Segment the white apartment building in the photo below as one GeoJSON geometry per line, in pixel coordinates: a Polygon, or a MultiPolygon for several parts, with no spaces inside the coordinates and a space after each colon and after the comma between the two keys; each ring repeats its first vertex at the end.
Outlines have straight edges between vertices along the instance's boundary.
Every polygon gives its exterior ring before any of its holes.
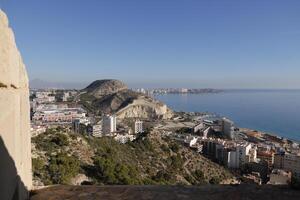
{"type": "Polygon", "coordinates": [[[102,131],[104,135],[110,135],[112,133],[116,132],[116,117],[115,115],[109,116],[111,115],[105,115],[102,120],[102,131]]]}
{"type": "Polygon", "coordinates": [[[240,166],[246,163],[250,162],[250,151],[252,147],[253,146],[249,143],[250,144],[238,144],[236,149],[237,149],[238,158],[239,166],[240,166]]]}
{"type": "Polygon", "coordinates": [[[245,143],[247,144],[237,144],[236,149],[234,150],[229,151],[228,150],[226,163],[229,168],[233,168],[236,169],[241,167],[242,165],[247,163],[251,161],[255,162],[256,160],[256,147],[251,147],[253,146],[249,143],[245,143]]]}
{"type": "Polygon", "coordinates": [[[63,95],[62,99],[64,102],[68,101],[68,100],[70,96],[69,92],[64,92],[63,95]]]}
{"type": "Polygon", "coordinates": [[[115,140],[120,143],[123,144],[127,143],[127,142],[135,140],[137,138],[133,135],[126,134],[128,135],[117,135],[114,137],[114,141],[115,140]]]}
{"type": "Polygon", "coordinates": [[[143,122],[139,120],[137,120],[136,122],[135,120],[134,130],[135,134],[142,133],[144,132],[143,127],[143,122]]]}
{"type": "Polygon", "coordinates": [[[101,123],[99,124],[93,125],[92,128],[92,136],[95,137],[102,137],[102,124],[101,123]]]}
{"type": "Polygon", "coordinates": [[[184,140],[184,144],[185,143],[190,147],[194,146],[197,142],[198,141],[198,137],[190,136],[188,137],[184,140]]]}
{"type": "Polygon", "coordinates": [[[35,95],[36,95],[36,98],[43,98],[47,97],[52,93],[48,91],[37,91],[35,95]]]}
{"type": "Polygon", "coordinates": [[[235,151],[228,151],[227,156],[226,164],[228,168],[236,169],[239,168],[239,164],[238,159],[239,161],[237,154],[237,152],[235,151]]]}
{"type": "Polygon", "coordinates": [[[226,118],[223,118],[222,121],[222,131],[224,135],[230,139],[235,139],[234,123],[230,120],[226,118]]]}
{"type": "Polygon", "coordinates": [[[55,102],[55,96],[46,96],[48,97],[36,98],[35,101],[40,104],[45,103],[50,103],[55,102]]]}

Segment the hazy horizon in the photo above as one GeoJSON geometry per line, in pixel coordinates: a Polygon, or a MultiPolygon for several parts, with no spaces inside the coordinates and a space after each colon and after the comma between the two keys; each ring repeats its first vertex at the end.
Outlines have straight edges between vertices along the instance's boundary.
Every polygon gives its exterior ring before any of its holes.
{"type": "MultiPolygon", "coordinates": [[[[179,88],[200,89],[210,89],[231,90],[258,90],[256,91],[262,90],[260,91],[267,90],[300,90],[300,88],[252,88],[230,87],[208,87],[210,86],[205,87],[205,85],[198,85],[189,87],[185,86],[183,86],[177,83],[173,84],[164,84],[164,85],[149,83],[150,84],[140,83],[141,84],[135,83],[128,83],[121,80],[118,80],[124,82],[128,87],[129,88],[136,89],[141,88],[148,89],[169,88],[179,88]]],[[[39,79],[32,79],[34,80],[30,80],[30,88],[33,89],[83,89],[93,82],[93,81],[97,81],[95,80],[88,82],[55,82],[47,81],[39,79]]],[[[104,80],[102,79],[96,79],[99,80],[104,80]]]]}
{"type": "Polygon", "coordinates": [[[293,0],[285,2],[277,0],[258,1],[199,1],[193,0],[186,2],[177,0],[167,1],[145,1],[131,0],[125,1],[77,1],[65,0],[39,1],[29,0],[18,2],[14,0],[0,0],[0,8],[7,13],[16,36],[16,41],[28,70],[30,80],[40,79],[47,82],[74,84],[90,83],[94,80],[103,79],[116,79],[124,81],[131,87],[143,87],[147,88],[164,87],[208,88],[271,89],[300,89],[300,11],[300,1],[293,0]]]}

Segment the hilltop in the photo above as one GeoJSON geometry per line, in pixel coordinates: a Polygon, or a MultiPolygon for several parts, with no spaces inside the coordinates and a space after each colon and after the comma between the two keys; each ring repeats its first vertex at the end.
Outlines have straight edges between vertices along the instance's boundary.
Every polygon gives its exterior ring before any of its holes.
{"type": "Polygon", "coordinates": [[[127,91],[128,89],[126,85],[122,82],[118,80],[106,79],[108,80],[97,80],[93,82],[84,89],[84,91],[85,91],[96,98],[101,98],[101,97],[109,95],[120,92],[121,91],[127,91]]]}
{"type": "Polygon", "coordinates": [[[144,94],[132,91],[123,82],[116,80],[98,80],[91,83],[91,84],[81,91],[80,101],[88,110],[97,114],[116,114],[120,118],[140,118],[167,119],[173,117],[173,112],[164,104],[144,94]]]}

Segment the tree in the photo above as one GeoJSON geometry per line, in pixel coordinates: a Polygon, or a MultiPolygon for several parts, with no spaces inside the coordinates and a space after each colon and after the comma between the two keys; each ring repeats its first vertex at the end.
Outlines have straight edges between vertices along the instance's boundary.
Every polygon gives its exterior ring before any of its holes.
{"type": "Polygon", "coordinates": [[[80,168],[80,164],[77,158],[76,158],[72,156],[68,156],[67,154],[62,153],[55,156],[52,156],[50,159],[48,168],[51,179],[54,184],[68,184],[71,178],[75,176],[79,173],[80,168]]]}
{"type": "Polygon", "coordinates": [[[194,177],[199,181],[204,181],[205,177],[204,178],[204,173],[199,169],[198,169],[194,171],[194,177]]]}
{"type": "Polygon", "coordinates": [[[45,165],[44,161],[42,159],[38,158],[32,158],[32,168],[34,175],[38,176],[42,176],[41,175],[43,172],[42,171],[45,165]]]}
{"type": "Polygon", "coordinates": [[[219,177],[213,176],[215,177],[212,177],[209,181],[210,184],[219,184],[221,181],[219,177]]]}

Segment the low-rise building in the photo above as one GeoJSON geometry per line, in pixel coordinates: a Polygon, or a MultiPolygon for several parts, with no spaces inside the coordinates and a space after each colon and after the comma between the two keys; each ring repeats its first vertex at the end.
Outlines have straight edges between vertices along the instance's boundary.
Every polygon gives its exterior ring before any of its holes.
{"type": "Polygon", "coordinates": [[[35,122],[39,121],[43,123],[70,123],[74,120],[73,119],[86,117],[85,116],[85,112],[75,109],[67,109],[63,111],[60,111],[56,110],[50,111],[36,112],[33,116],[33,121],[35,122]]]}
{"type": "Polygon", "coordinates": [[[47,106],[43,107],[38,107],[36,112],[33,115],[32,119],[34,123],[51,124],[55,123],[59,124],[64,123],[72,123],[74,119],[82,118],[86,118],[86,113],[83,109],[79,107],[71,108],[61,107],[57,105],[50,104],[50,107],[47,106]]]}
{"type": "Polygon", "coordinates": [[[64,102],[68,101],[68,100],[70,97],[70,93],[68,92],[64,92],[62,98],[62,99],[64,102]]]}
{"type": "Polygon", "coordinates": [[[120,143],[123,144],[128,143],[126,142],[132,141],[136,139],[136,136],[128,134],[124,135],[118,134],[114,137],[114,141],[115,140],[120,143]]]}
{"type": "Polygon", "coordinates": [[[268,163],[268,167],[271,168],[273,167],[274,161],[274,152],[270,151],[258,151],[257,154],[257,158],[261,160],[266,161],[268,163]]]}
{"type": "Polygon", "coordinates": [[[300,178],[300,155],[286,153],[282,154],[284,153],[280,154],[276,154],[275,157],[276,158],[275,161],[274,166],[278,169],[283,169],[292,172],[293,176],[297,176],[295,177],[300,178]]]}
{"type": "Polygon", "coordinates": [[[269,180],[268,184],[275,185],[289,185],[291,183],[291,179],[292,175],[291,172],[290,172],[283,170],[278,169],[274,169],[270,175],[270,182],[269,180]]]}
{"type": "Polygon", "coordinates": [[[93,125],[91,129],[93,129],[91,131],[91,135],[94,137],[102,137],[103,136],[102,131],[102,122],[99,123],[94,125],[93,125]]]}
{"type": "Polygon", "coordinates": [[[188,136],[184,141],[184,143],[190,147],[194,146],[197,142],[198,141],[198,137],[190,136],[188,136]]]}

